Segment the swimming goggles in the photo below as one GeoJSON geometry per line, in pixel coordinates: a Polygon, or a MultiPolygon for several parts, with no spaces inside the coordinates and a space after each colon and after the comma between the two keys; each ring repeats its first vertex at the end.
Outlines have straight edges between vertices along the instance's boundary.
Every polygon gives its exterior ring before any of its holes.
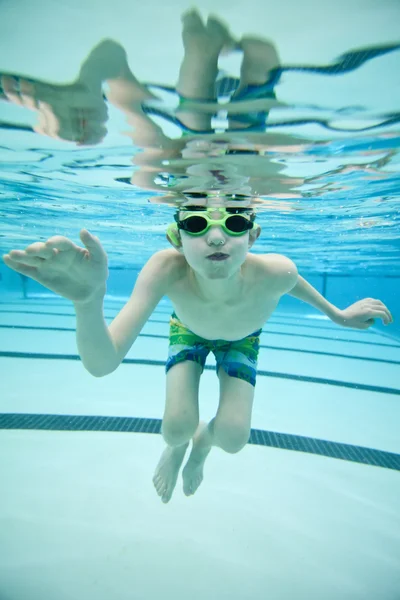
{"type": "MultiPolygon", "coordinates": [[[[243,209],[208,208],[204,211],[204,207],[199,208],[198,211],[193,211],[193,207],[188,211],[183,218],[179,219],[179,213],[174,215],[178,228],[183,230],[191,236],[197,236],[206,234],[212,225],[219,225],[229,236],[239,236],[254,228],[258,229],[260,225],[253,223],[256,215],[252,212],[243,212],[243,209]],[[219,219],[212,219],[209,213],[213,213],[217,211],[221,214],[219,219]]],[[[180,212],[186,212],[182,208],[180,212]]],[[[169,228],[174,227],[173,223],[169,228]]]]}

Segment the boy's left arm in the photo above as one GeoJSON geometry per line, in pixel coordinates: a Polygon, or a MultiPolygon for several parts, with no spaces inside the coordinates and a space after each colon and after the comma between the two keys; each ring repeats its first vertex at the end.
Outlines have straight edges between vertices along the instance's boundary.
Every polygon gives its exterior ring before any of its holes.
{"type": "Polygon", "coordinates": [[[389,310],[380,300],[368,298],[359,301],[351,305],[345,309],[341,310],[329,302],[312,286],[302,277],[298,274],[296,284],[286,293],[307,303],[324,313],[334,322],[339,325],[359,329],[366,329],[373,325],[375,318],[381,318],[384,324],[387,325],[393,322],[393,318],[389,310]]]}

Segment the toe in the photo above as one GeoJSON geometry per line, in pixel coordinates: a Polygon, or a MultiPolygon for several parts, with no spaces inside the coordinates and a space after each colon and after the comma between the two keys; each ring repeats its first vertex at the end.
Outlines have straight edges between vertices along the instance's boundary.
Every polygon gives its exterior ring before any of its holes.
{"type": "Polygon", "coordinates": [[[163,503],[167,503],[169,502],[171,498],[171,494],[166,492],[162,495],[162,497],[161,498],[163,503]]]}

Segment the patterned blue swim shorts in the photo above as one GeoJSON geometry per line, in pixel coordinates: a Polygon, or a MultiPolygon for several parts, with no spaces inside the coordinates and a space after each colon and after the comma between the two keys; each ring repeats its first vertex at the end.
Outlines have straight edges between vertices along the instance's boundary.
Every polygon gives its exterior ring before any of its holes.
{"type": "Polygon", "coordinates": [[[170,341],[168,357],[166,364],[166,372],[176,364],[187,360],[191,360],[201,365],[203,370],[208,355],[211,350],[216,358],[217,370],[222,366],[228,375],[244,380],[255,387],[258,354],[259,350],[261,329],[240,340],[231,341],[219,340],[208,340],[198,336],[187,328],[177,317],[174,311],[170,319],[170,341]]]}

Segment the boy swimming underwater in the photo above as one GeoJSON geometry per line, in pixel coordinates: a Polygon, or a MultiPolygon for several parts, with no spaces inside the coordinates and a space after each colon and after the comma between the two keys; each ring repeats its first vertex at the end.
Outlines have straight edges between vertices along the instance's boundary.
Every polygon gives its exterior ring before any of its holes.
{"type": "Polygon", "coordinates": [[[182,474],[184,493],[189,496],[195,493],[203,478],[203,465],[212,446],[218,446],[229,453],[236,453],[244,447],[249,438],[261,328],[271,315],[283,294],[289,294],[314,306],[337,324],[358,329],[368,329],[378,317],[386,324],[392,323],[392,315],[380,300],[366,298],[341,311],[330,303],[299,275],[295,264],[287,257],[277,254],[253,254],[248,251],[262,232],[251,209],[227,208],[217,202],[207,208],[191,205],[179,210],[175,217],[176,223],[168,228],[167,237],[173,247],[156,252],[145,264],[137,279],[131,297],[108,327],[103,316],[103,303],[108,275],[107,256],[98,238],[83,229],[79,236],[85,247],[81,248],[65,237],[55,236],[44,242],[33,243],[24,250],[13,250],[3,256],[5,264],[12,269],[37,281],[49,289],[73,302],[77,319],[77,343],[80,356],[86,369],[96,377],[107,375],[119,366],[162,297],[167,295],[175,309],[170,321],[170,343],[166,371],[166,402],[162,425],[162,434],[167,444],[155,471],[153,481],[158,494],[166,504],[171,498],[189,442],[193,439],[193,447],[182,474]],[[220,389],[219,408],[209,425],[199,421],[198,393],[200,379],[208,351],[215,353],[220,389]]]}

